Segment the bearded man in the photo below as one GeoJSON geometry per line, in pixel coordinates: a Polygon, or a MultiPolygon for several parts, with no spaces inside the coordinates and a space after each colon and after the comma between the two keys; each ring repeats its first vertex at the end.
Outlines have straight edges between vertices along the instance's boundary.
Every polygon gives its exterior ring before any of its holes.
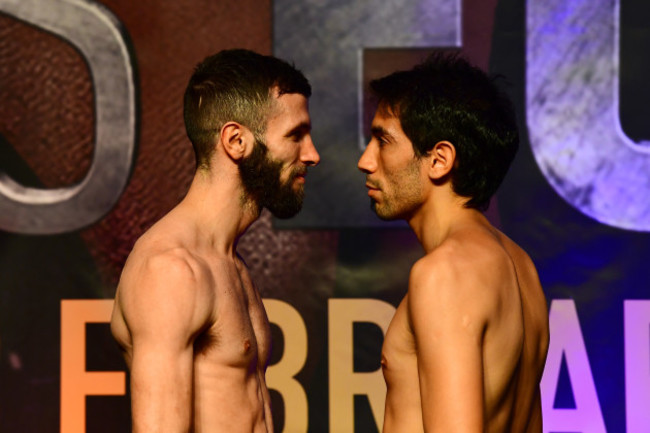
{"type": "Polygon", "coordinates": [[[265,207],[279,218],[290,218],[301,209],[307,168],[318,164],[319,156],[310,136],[311,125],[307,102],[312,90],[303,74],[282,60],[245,50],[227,50],[206,58],[195,70],[185,91],[184,114],[187,133],[195,151],[197,166],[193,181],[185,198],[137,241],[126,263],[118,286],[111,324],[112,333],[122,348],[131,376],[131,399],[133,432],[184,432],[191,431],[244,433],[273,431],[269,393],[264,378],[270,354],[270,328],[261,298],[236,250],[237,241],[265,207]]]}

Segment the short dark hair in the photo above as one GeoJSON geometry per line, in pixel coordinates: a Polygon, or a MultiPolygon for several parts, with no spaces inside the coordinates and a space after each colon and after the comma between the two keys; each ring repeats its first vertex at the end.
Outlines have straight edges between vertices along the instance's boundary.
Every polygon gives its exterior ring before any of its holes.
{"type": "Polygon", "coordinates": [[[416,157],[420,158],[428,154],[436,143],[447,140],[456,147],[457,161],[451,172],[452,188],[457,195],[471,198],[464,206],[483,210],[487,209],[491,197],[501,184],[518,149],[519,142],[516,119],[512,103],[495,81],[501,77],[491,77],[456,54],[438,52],[431,55],[421,64],[408,71],[401,71],[371,82],[370,86],[380,105],[384,105],[399,119],[404,133],[412,141],[416,157]]]}
{"type": "Polygon", "coordinates": [[[222,51],[203,60],[195,69],[190,79],[184,95],[184,120],[188,137],[192,143],[196,157],[197,167],[209,168],[209,161],[215,149],[215,136],[228,121],[236,121],[251,129],[257,139],[261,139],[265,130],[267,117],[273,105],[273,90],[277,89],[279,95],[287,93],[299,93],[307,98],[311,96],[311,86],[303,74],[292,65],[276,57],[263,55],[245,49],[231,49],[222,51]]]}

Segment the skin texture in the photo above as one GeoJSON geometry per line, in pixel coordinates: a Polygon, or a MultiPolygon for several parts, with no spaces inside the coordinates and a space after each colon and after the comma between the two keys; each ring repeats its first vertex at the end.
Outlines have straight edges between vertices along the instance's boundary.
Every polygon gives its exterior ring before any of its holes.
{"type": "MultiPolygon", "coordinates": [[[[187,196],[138,240],[125,265],[118,288],[111,324],[113,334],[123,350],[131,375],[133,432],[273,432],[269,394],[265,381],[265,372],[270,354],[270,328],[260,295],[251,280],[245,265],[235,252],[238,239],[259,216],[262,207],[245,193],[237,166],[252,153],[256,141],[250,129],[235,122],[227,122],[215,138],[216,149],[209,171],[200,169],[196,174],[187,196]]],[[[296,94],[285,94],[278,97],[276,92],[274,109],[268,119],[265,138],[271,160],[281,164],[280,177],[281,184],[290,184],[296,195],[303,192],[307,167],[317,165],[319,157],[310,136],[311,127],[306,97],[296,94]],[[295,177],[296,170],[303,174],[295,177]]]]}
{"type": "Polygon", "coordinates": [[[380,105],[373,121],[373,137],[359,162],[359,167],[367,176],[368,194],[378,215],[385,219],[403,218],[410,224],[426,253],[411,269],[408,292],[401,302],[387,332],[382,351],[382,365],[387,387],[383,432],[542,432],[542,422],[539,386],[548,346],[548,316],[545,298],[533,263],[524,251],[490,224],[480,212],[463,206],[467,198],[456,196],[448,178],[457,156],[453,144],[443,141],[436,144],[429,155],[417,160],[410,141],[403,132],[398,118],[380,105]]]}

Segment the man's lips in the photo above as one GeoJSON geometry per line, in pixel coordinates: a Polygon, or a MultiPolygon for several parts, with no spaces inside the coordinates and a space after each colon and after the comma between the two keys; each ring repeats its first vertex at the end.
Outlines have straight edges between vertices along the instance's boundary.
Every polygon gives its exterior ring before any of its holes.
{"type": "Polygon", "coordinates": [[[368,196],[372,197],[372,196],[380,191],[380,188],[376,185],[372,183],[368,182],[367,181],[365,185],[367,189],[368,187],[368,196]]]}
{"type": "Polygon", "coordinates": [[[303,171],[296,173],[294,176],[294,180],[300,183],[302,183],[304,184],[306,180],[307,171],[303,171]]]}
{"type": "Polygon", "coordinates": [[[365,186],[367,187],[365,188],[376,190],[380,190],[380,186],[374,182],[369,180],[366,180],[365,186]]]}

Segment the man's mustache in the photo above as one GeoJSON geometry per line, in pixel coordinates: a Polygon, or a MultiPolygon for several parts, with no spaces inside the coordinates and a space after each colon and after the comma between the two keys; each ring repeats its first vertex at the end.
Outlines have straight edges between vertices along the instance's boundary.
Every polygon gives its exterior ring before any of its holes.
{"type": "Polygon", "coordinates": [[[366,186],[368,186],[374,189],[381,189],[381,186],[379,182],[371,180],[369,177],[366,177],[366,186]]]}

